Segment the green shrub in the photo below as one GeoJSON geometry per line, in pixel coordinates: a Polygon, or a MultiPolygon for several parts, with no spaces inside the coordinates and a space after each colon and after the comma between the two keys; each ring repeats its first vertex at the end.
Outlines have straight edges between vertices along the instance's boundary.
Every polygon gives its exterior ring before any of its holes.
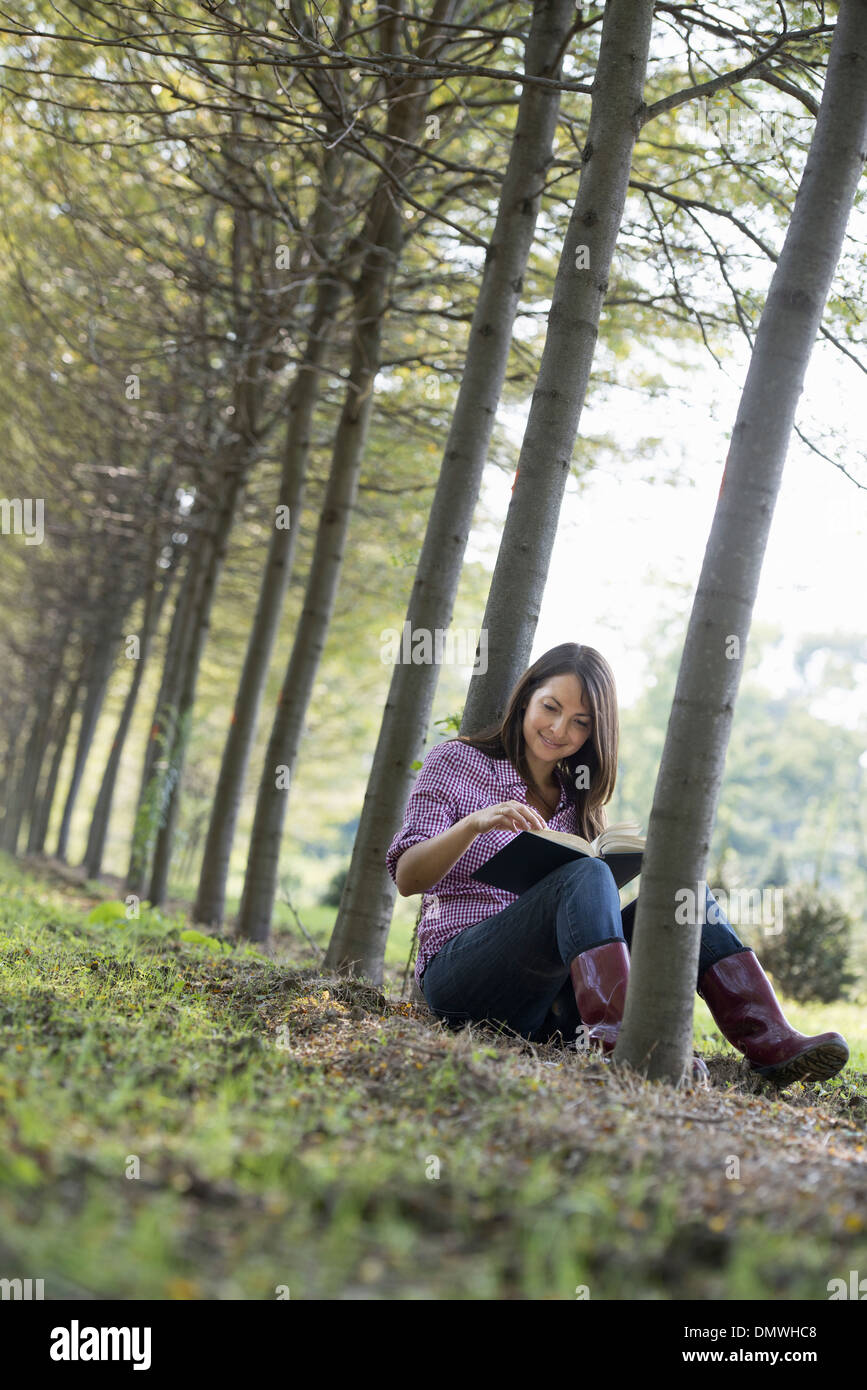
{"type": "Polygon", "coordinates": [[[348,866],[337,871],[332,878],[329,885],[320,900],[321,906],[339,907],[344,886],[348,872],[348,866]]]}
{"type": "Polygon", "coordinates": [[[848,968],[852,923],[839,902],[831,895],[806,885],[785,891],[783,929],[778,936],[763,938],[760,952],[762,963],[785,994],[799,1002],[815,1000],[827,1003],[845,997],[856,977],[848,968]]]}

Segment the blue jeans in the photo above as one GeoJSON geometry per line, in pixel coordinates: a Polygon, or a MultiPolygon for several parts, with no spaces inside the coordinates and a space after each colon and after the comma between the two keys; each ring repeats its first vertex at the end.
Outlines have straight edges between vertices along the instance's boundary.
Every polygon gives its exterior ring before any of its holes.
{"type": "MultiPolygon", "coordinates": [[[[452,1026],[486,1020],[504,1024],[509,1030],[535,1041],[548,1041],[558,1030],[566,1040],[574,1036],[581,1022],[571,981],[570,964],[580,953],[607,942],[623,940],[630,947],[637,899],[621,911],[618,891],[611,870],[600,860],[584,858],[566,865],[543,878],[506,909],[463,930],[445,944],[427,964],[420,986],[430,1010],[452,1026]]],[[[736,935],[708,889],[702,929],[697,984],[706,969],[725,957],[748,949],[736,935]]]]}

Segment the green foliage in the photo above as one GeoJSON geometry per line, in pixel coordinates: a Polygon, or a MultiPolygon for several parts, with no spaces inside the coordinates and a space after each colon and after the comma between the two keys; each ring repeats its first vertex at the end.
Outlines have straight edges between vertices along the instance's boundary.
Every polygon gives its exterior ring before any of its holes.
{"type": "MultiPolygon", "coordinates": [[[[434,727],[441,730],[442,739],[446,739],[456,736],[459,732],[463,716],[463,709],[456,712],[449,713],[434,722],[434,727]]],[[[414,772],[420,770],[423,764],[423,759],[417,759],[410,764],[410,770],[414,772]]]]}
{"type": "Polygon", "coordinates": [[[93,925],[104,925],[119,926],[126,925],[129,919],[127,915],[127,909],[124,903],[117,901],[107,901],[97,905],[87,916],[86,923],[93,925]]]}
{"type": "Polygon", "coordinates": [[[201,945],[212,951],[231,950],[229,944],[213,936],[208,935],[196,929],[189,928],[180,932],[180,940],[191,944],[201,945]]]}
{"type": "Polygon", "coordinates": [[[443,732],[444,737],[454,736],[459,732],[463,716],[463,709],[456,712],[450,713],[438,720],[434,721],[435,727],[440,728],[443,732]]]}
{"type": "Polygon", "coordinates": [[[845,997],[856,977],[848,968],[852,923],[835,897],[806,885],[801,885],[793,891],[785,893],[783,930],[776,936],[768,937],[762,948],[762,963],[785,993],[800,1002],[815,1000],[827,1003],[845,997]]]}
{"type": "Polygon", "coordinates": [[[789,877],[785,857],[780,851],[775,858],[769,874],[762,887],[774,887],[781,888],[785,886],[789,883],[789,877]]]}
{"type": "Polygon", "coordinates": [[[349,867],[343,867],[334,874],[326,891],[320,899],[320,906],[339,907],[349,867]]]}

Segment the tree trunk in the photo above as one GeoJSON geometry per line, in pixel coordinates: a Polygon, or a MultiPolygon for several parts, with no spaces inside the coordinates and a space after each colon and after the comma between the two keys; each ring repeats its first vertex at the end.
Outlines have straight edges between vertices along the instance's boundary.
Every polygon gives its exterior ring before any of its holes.
{"type": "Polygon", "coordinates": [[[469,734],[500,717],[513,685],[528,666],[580,418],[588,386],[602,307],[626,200],[634,147],[644,114],[643,92],[653,15],[653,0],[610,0],[605,9],[580,183],[558,268],[543,355],[520,454],[516,478],[481,629],[487,634],[487,672],[473,674],[460,731],[469,734]]]}
{"type": "Polygon", "coordinates": [[[17,854],[18,843],[22,824],[25,820],[32,801],[47,742],[55,684],[48,682],[42,688],[36,700],[20,770],[8,799],[4,824],[3,849],[13,855],[17,854]]]}
{"type": "Polygon", "coordinates": [[[86,691],[81,714],[74,762],[57,842],[56,857],[62,861],[66,859],[72,815],[95,732],[114,662],[118,636],[113,623],[107,624],[105,634],[97,640],[86,680],[86,691]]]}
{"type": "MultiPolygon", "coordinates": [[[[469,336],[466,361],[406,617],[411,630],[448,630],[510,349],[512,331],[552,150],[560,103],[560,91],[527,83],[523,87],[510,156],[469,336]]],[[[349,870],[324,966],[334,971],[355,968],[380,984],[385,947],[393,906],[394,888],[384,864],[386,850],[401,820],[413,775],[410,769],[424,743],[439,672],[435,664],[396,663],[392,678],[349,870]]],[[[572,0],[536,3],[523,66],[528,75],[556,78],[575,12],[572,0]]]]}
{"type": "Polygon", "coordinates": [[[632,950],[632,966],[624,1019],[613,1057],[654,1078],[678,1083],[689,1072],[706,864],[753,607],[799,396],[841,249],[867,146],[867,3],[863,0],[842,0],[814,135],[789,226],[758,329],[689,624],[651,812],[632,950]],[[694,902],[696,912],[680,912],[694,902]]]}
{"type": "Polygon", "coordinates": [[[27,705],[22,700],[11,714],[8,710],[4,712],[8,733],[3,758],[3,776],[0,782],[0,799],[3,805],[3,813],[0,819],[0,849],[7,849],[7,834],[11,834],[11,826],[14,815],[20,768],[23,763],[23,756],[21,748],[21,735],[26,723],[27,705]]]}
{"type": "MultiPolygon", "coordinates": [[[[256,312],[263,309],[260,250],[257,244],[258,219],[247,200],[248,188],[233,210],[231,281],[235,346],[234,358],[232,438],[222,450],[214,473],[218,491],[209,526],[207,551],[193,608],[192,628],[184,647],[177,721],[169,752],[163,811],[156,841],[149,892],[150,901],[156,905],[165,899],[179,807],[182,777],[202,655],[205,648],[217,585],[222,571],[240,493],[259,444],[258,418],[263,390],[268,345],[256,312]]],[[[248,184],[249,169],[245,161],[239,112],[233,112],[226,146],[239,186],[248,184]]]]}
{"type": "Polygon", "coordinates": [[[69,690],[58,721],[52,758],[44,789],[33,814],[28,841],[28,854],[43,855],[61,766],[73,720],[78,703],[82,680],[81,669],[70,680],[69,690]]]}
{"type": "Polygon", "coordinates": [[[166,571],[158,591],[159,577],[155,565],[144,603],[138,656],[135,662],[133,674],[112,744],[92,817],[83,865],[89,878],[96,879],[100,874],[116,781],[124,748],[136,705],[145,668],[171,582],[171,575],[166,571]]]}
{"type": "Polygon", "coordinates": [[[200,530],[192,530],[187,545],[186,567],[177,595],[163,661],[161,680],[153,718],[146,745],[126,880],[126,892],[141,897],[144,892],[155,834],[156,806],[161,786],[158,766],[170,740],[176,714],[179,681],[182,670],[182,660],[202,556],[203,536],[200,530]]]}
{"type": "MultiPolygon", "coordinates": [[[[277,882],[280,846],[291,781],[307,707],[333,612],[350,518],[354,507],[365,442],[372,409],[374,381],[379,369],[382,325],[403,238],[401,183],[418,154],[411,148],[420,137],[431,79],[399,76],[391,83],[387,122],[390,147],[396,149],[387,172],[378,180],[365,223],[363,242],[366,248],[355,286],[350,369],[303,607],[277,708],[260,783],[238,924],[239,934],[260,941],[268,938],[277,882]]],[[[430,22],[419,45],[421,57],[433,58],[444,41],[439,27],[451,23],[457,0],[436,0],[430,22]]]]}
{"type": "Polygon", "coordinates": [[[60,684],[59,670],[53,680],[46,684],[46,690],[38,705],[39,717],[38,724],[34,724],[27,757],[25,761],[23,783],[18,804],[19,832],[26,825],[28,829],[28,848],[38,799],[38,791],[44,763],[57,723],[57,714],[53,710],[57,688],[60,684]]]}
{"type": "MultiPolygon", "coordinates": [[[[261,582],[259,597],[224,751],[207,834],[194,913],[195,920],[217,926],[224,918],[226,882],[242,793],[284,599],[293,568],[311,441],[311,421],[320,390],[320,369],[342,293],[341,283],[328,265],[322,271],[305,351],[289,392],[287,406],[287,433],[278,504],[288,509],[289,527],[279,527],[272,521],[271,539],[261,582]]],[[[335,218],[329,169],[335,159],[330,155],[323,175],[327,194],[320,200],[319,241],[327,238],[335,218]]]]}
{"type": "Polygon", "coordinates": [[[39,803],[38,792],[44,760],[57,726],[60,711],[55,709],[64,678],[64,668],[72,626],[72,617],[67,617],[61,626],[60,632],[45,639],[49,645],[51,655],[48,661],[42,663],[39,673],[38,690],[34,700],[35,709],[21,770],[12,800],[12,810],[7,829],[11,852],[16,854],[19,835],[23,825],[28,824],[28,842],[32,837],[34,820],[39,803]]]}
{"type": "Polygon", "coordinates": [[[155,905],[162,903],[166,897],[173,842],[180,802],[180,785],[185,760],[200,665],[206,643],[217,584],[223,567],[247,460],[246,450],[243,443],[235,452],[225,472],[220,508],[214,522],[214,530],[206,546],[207,556],[201,568],[201,576],[191,614],[191,623],[183,649],[182,673],[174,731],[168,750],[163,809],[155,847],[148,898],[155,905]]]}

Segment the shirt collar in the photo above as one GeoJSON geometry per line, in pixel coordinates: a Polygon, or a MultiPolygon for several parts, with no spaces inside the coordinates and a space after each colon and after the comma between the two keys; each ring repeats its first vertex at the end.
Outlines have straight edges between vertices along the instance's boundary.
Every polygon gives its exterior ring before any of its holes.
{"type": "MultiPolygon", "coordinates": [[[[529,791],[526,784],[508,759],[494,759],[493,763],[496,782],[501,791],[510,793],[509,799],[519,799],[525,802],[529,791]]],[[[564,777],[560,769],[555,767],[555,776],[560,786],[560,796],[554,814],[568,804],[564,783],[564,777]]]]}
{"type": "Polygon", "coordinates": [[[508,759],[497,759],[493,761],[495,779],[500,789],[504,792],[516,793],[523,799],[527,793],[527,786],[508,759]]]}

